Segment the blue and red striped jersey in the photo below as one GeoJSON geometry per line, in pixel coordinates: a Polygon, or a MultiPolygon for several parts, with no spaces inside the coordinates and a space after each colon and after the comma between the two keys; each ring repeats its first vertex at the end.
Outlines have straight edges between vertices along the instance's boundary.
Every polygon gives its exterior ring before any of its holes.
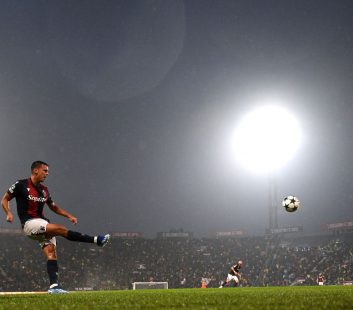
{"type": "Polygon", "coordinates": [[[44,215],[44,211],[43,211],[45,204],[49,205],[53,203],[47,187],[41,184],[36,185],[32,182],[31,178],[19,180],[11,186],[8,190],[8,194],[16,199],[17,209],[18,216],[23,226],[26,221],[30,219],[37,218],[42,218],[47,220],[44,215]]]}

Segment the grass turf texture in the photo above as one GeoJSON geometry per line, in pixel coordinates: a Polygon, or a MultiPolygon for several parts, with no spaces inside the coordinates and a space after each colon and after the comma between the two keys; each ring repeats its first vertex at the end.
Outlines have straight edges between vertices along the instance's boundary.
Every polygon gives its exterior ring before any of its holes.
{"type": "Polygon", "coordinates": [[[0,309],[124,309],[234,309],[315,309],[353,309],[353,286],[334,286],[312,287],[262,287],[240,288],[206,289],[148,290],[126,291],[73,292],[65,295],[8,295],[0,296],[0,309]]]}

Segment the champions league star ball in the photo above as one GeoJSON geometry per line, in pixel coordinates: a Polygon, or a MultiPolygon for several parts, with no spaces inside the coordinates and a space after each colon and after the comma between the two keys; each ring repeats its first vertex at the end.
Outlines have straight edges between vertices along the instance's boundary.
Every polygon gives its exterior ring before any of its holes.
{"type": "Polygon", "coordinates": [[[287,212],[293,212],[297,210],[300,205],[300,202],[298,198],[294,196],[288,196],[284,198],[282,202],[282,206],[284,207],[287,212]]]}

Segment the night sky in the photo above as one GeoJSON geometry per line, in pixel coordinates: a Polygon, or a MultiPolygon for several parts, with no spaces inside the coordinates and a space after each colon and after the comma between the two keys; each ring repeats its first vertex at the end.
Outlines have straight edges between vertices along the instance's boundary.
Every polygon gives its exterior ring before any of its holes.
{"type": "MultiPolygon", "coordinates": [[[[297,118],[303,131],[303,142],[298,152],[289,163],[277,172],[279,226],[302,225],[307,232],[318,232],[322,223],[352,220],[353,182],[353,2],[349,0],[300,0],[294,1],[224,0],[67,1],[0,0],[0,138],[1,144],[0,187],[4,193],[14,181],[30,176],[30,164],[37,159],[50,163],[50,176],[45,182],[57,204],[78,217],[79,223],[75,230],[90,233],[113,231],[141,231],[147,236],[154,236],[156,232],[182,228],[199,236],[206,236],[213,231],[244,230],[250,234],[263,233],[268,225],[268,189],[267,176],[250,172],[232,161],[227,144],[231,133],[243,115],[254,107],[258,99],[274,95],[283,99],[284,104],[297,118]],[[294,193],[301,201],[301,209],[293,214],[286,213],[280,205],[282,197],[294,193]]],[[[0,227],[20,228],[18,218],[11,227],[3,212],[0,227]]],[[[46,210],[46,214],[53,222],[70,223],[46,210]]],[[[291,141],[283,141],[283,148],[291,148],[291,141]]]]}

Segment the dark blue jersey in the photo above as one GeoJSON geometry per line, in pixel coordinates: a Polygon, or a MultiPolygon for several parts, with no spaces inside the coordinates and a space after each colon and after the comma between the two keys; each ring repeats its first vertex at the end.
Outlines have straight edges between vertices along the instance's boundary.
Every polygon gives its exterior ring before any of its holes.
{"type": "Polygon", "coordinates": [[[27,179],[19,180],[8,189],[8,193],[11,197],[16,199],[17,208],[17,212],[22,225],[23,226],[26,221],[30,219],[37,218],[42,218],[48,220],[44,217],[44,213],[43,211],[45,204],[49,205],[53,203],[48,190],[44,185],[40,184],[34,185],[30,177],[27,179]]]}

